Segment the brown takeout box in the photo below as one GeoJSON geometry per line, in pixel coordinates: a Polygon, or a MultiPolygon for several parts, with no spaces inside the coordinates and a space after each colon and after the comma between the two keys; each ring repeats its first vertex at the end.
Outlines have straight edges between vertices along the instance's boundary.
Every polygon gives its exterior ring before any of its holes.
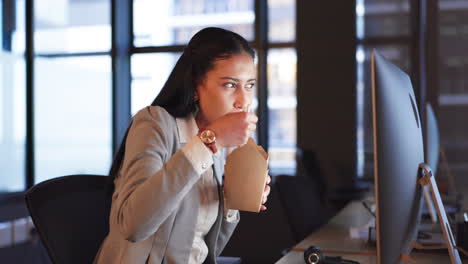
{"type": "Polygon", "coordinates": [[[246,144],[237,148],[227,156],[226,161],[225,168],[224,191],[226,206],[229,209],[234,209],[252,212],[259,212],[261,207],[262,198],[268,174],[268,156],[262,147],[257,145],[251,137],[246,144]]]}

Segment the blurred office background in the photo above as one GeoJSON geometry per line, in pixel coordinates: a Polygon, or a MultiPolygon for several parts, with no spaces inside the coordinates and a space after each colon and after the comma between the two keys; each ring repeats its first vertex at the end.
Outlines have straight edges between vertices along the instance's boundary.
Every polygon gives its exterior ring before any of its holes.
{"type": "MultiPolygon", "coordinates": [[[[256,139],[270,154],[270,174],[294,177],[299,174],[315,174],[309,177],[322,184],[319,200],[333,200],[330,214],[343,203],[352,198],[354,193],[373,181],[372,124],[370,74],[370,51],[375,48],[412,76],[419,100],[432,103],[439,123],[441,147],[444,151],[445,170],[439,170],[442,181],[450,170],[458,186],[468,186],[468,52],[468,0],[352,0],[342,4],[295,0],[18,0],[0,0],[0,262],[5,263],[47,263],[47,257],[38,240],[30,232],[33,228],[22,203],[22,193],[33,185],[59,176],[75,174],[107,174],[112,158],[132,115],[155,98],[187,42],[196,31],[209,26],[221,27],[237,32],[249,40],[257,52],[258,85],[254,106],[260,119],[256,139]],[[26,237],[11,239],[14,226],[28,231],[26,237]],[[420,29],[427,30],[423,40],[419,38],[420,29]]],[[[270,250],[294,245],[294,238],[287,230],[290,222],[277,193],[271,199],[270,212],[262,216],[263,224],[254,215],[246,214],[239,232],[247,232],[251,226],[264,224],[266,240],[277,244],[246,253],[248,245],[234,245],[241,240],[234,237],[226,250],[227,254],[240,256],[258,263],[270,263],[282,253],[270,250]]]]}

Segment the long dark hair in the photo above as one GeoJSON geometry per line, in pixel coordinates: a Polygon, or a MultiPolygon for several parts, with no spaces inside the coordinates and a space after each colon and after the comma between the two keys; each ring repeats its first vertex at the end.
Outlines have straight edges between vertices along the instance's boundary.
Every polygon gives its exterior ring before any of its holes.
{"type": "MultiPolygon", "coordinates": [[[[207,72],[213,69],[215,61],[219,59],[225,59],[235,54],[246,52],[253,58],[255,57],[255,52],[244,38],[238,34],[221,28],[210,27],[201,30],[194,35],[185,48],[160,92],[151,104],[153,106],[161,106],[174,117],[184,117],[195,111],[196,105],[194,98],[197,85],[203,80],[207,72]]],[[[109,176],[110,186],[109,190],[113,193],[114,185],[114,179],[118,176],[124,157],[127,136],[132,123],[130,123],[110,169],[109,176]]]]}

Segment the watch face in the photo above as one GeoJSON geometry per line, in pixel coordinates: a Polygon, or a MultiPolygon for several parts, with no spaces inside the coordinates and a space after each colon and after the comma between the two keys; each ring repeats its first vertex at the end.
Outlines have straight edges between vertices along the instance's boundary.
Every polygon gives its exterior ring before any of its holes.
{"type": "Polygon", "coordinates": [[[212,143],[216,140],[215,133],[211,130],[204,130],[201,134],[201,138],[203,142],[208,144],[212,143]]]}

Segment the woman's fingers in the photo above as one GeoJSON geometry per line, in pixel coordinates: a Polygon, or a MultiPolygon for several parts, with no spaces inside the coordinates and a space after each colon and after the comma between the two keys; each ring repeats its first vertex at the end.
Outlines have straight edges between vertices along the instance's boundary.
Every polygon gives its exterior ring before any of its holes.
{"type": "Polygon", "coordinates": [[[246,118],[248,122],[255,123],[259,122],[258,121],[258,117],[253,113],[248,113],[247,116],[247,118],[246,118]]]}
{"type": "Polygon", "coordinates": [[[271,188],[268,184],[271,182],[271,178],[268,174],[267,176],[266,183],[263,194],[262,199],[262,204],[260,210],[263,211],[267,210],[267,208],[264,204],[266,203],[268,199],[268,195],[270,194],[271,188]]]}
{"type": "Polygon", "coordinates": [[[269,185],[266,185],[264,191],[262,199],[262,204],[266,203],[267,199],[271,189],[269,185]]]}
{"type": "Polygon", "coordinates": [[[258,118],[254,113],[239,112],[235,113],[230,113],[223,116],[219,118],[209,125],[208,124],[207,129],[210,129],[216,132],[217,141],[220,147],[230,147],[239,146],[245,144],[251,135],[257,128],[256,124],[258,120],[258,118]]]}
{"type": "Polygon", "coordinates": [[[264,191],[264,195],[267,196],[269,195],[271,189],[269,185],[267,185],[269,184],[265,185],[264,191]]]}

